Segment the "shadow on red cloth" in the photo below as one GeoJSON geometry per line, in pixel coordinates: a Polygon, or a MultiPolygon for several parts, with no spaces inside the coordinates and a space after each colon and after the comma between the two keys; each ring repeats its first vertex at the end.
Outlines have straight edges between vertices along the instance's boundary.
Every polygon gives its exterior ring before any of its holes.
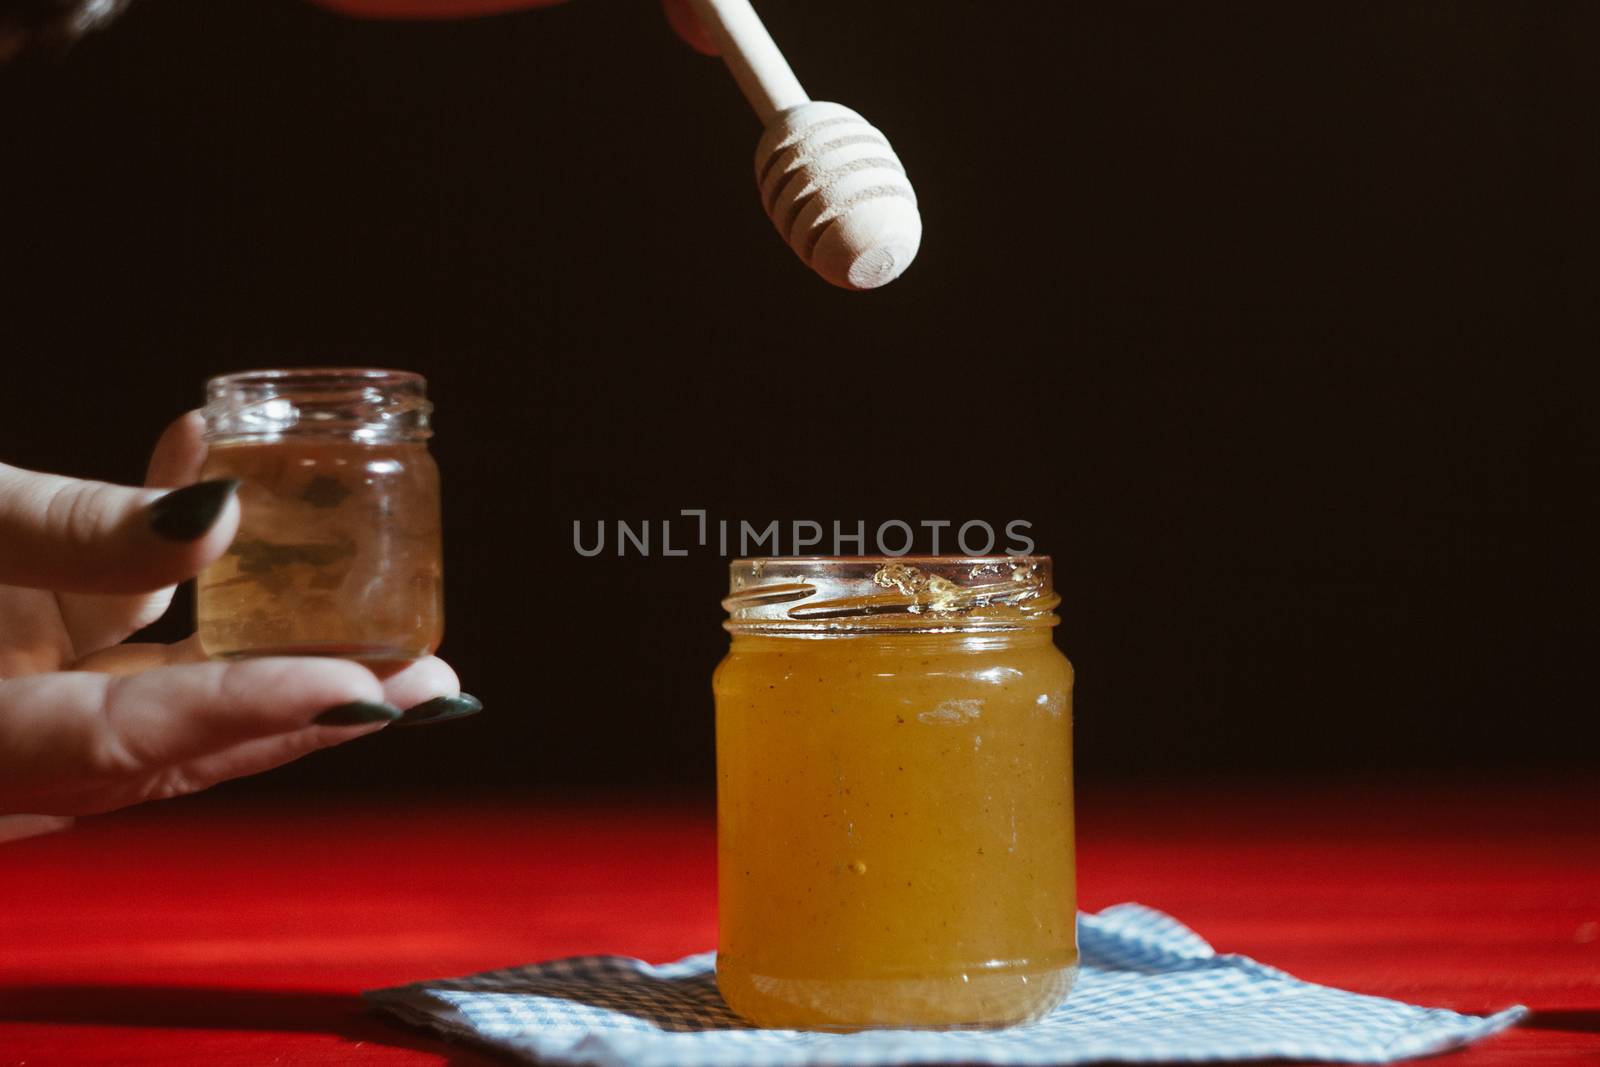
{"type": "Polygon", "coordinates": [[[1566,1010],[1535,1011],[1518,1025],[1523,1028],[1585,1033],[1600,1033],[1600,1011],[1566,1010]]]}
{"type": "Polygon", "coordinates": [[[337,993],[304,991],[260,991],[186,987],[91,985],[0,987],[0,1022],[183,1029],[316,1033],[327,1034],[352,1043],[373,1043],[433,1054],[452,1067],[501,1067],[505,1061],[433,1038],[371,1014],[358,996],[337,993]]]}

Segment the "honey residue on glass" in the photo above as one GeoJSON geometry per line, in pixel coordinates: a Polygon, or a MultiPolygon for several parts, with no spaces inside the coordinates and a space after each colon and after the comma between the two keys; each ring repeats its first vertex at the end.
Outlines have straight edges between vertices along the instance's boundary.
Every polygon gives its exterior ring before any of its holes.
{"type": "Polygon", "coordinates": [[[240,479],[241,524],[228,552],[198,576],[197,617],[201,645],[210,656],[328,655],[374,662],[414,659],[431,653],[441,640],[443,623],[438,470],[422,441],[370,443],[334,437],[308,437],[212,444],[202,477],[240,479]]]}

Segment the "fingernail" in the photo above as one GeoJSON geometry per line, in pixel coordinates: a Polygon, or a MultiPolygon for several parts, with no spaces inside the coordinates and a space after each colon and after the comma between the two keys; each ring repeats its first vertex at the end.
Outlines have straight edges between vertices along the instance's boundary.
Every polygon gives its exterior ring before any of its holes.
{"type": "Polygon", "coordinates": [[[148,511],[151,528],[160,536],[169,540],[186,542],[196,540],[209,531],[241,483],[239,479],[229,478],[202,482],[170,492],[150,505],[148,511]]]}
{"type": "Polygon", "coordinates": [[[484,708],[482,702],[469,694],[463,693],[453,696],[443,696],[434,698],[405,711],[396,725],[407,726],[429,724],[465,717],[478,713],[484,708]]]}
{"type": "Polygon", "coordinates": [[[384,703],[358,701],[339,705],[329,708],[311,720],[317,725],[342,726],[368,724],[380,722],[392,722],[400,718],[402,714],[400,709],[384,703]]]}

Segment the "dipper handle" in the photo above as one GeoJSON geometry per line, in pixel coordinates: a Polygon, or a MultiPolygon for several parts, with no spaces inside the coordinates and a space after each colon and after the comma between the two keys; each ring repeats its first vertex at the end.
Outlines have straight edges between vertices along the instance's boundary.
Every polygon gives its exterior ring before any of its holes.
{"type": "Polygon", "coordinates": [[[764,127],[769,126],[779,114],[809,101],[808,96],[748,0],[690,0],[695,13],[717,44],[725,63],[764,127]]]}

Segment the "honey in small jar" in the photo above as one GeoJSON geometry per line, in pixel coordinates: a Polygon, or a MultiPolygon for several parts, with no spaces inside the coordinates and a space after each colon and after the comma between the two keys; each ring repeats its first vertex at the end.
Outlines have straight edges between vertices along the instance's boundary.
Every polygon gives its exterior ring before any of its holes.
{"type": "Polygon", "coordinates": [[[431,654],[441,640],[443,623],[439,477],[428,447],[430,406],[422,377],[406,372],[362,369],[248,371],[212,379],[207,386],[205,479],[239,478],[240,527],[226,554],[200,574],[197,584],[197,628],[203,649],[212,657],[326,654],[380,665],[431,654]]]}
{"type": "Polygon", "coordinates": [[[1051,641],[1055,597],[1048,557],[940,558],[823,558],[738,561],[732,565],[728,654],[716,671],[719,871],[718,985],[729,1006],[753,1024],[784,1028],[993,1027],[1035,1019],[1062,1002],[1077,971],[1071,724],[1072,667],[1051,641]]]}

